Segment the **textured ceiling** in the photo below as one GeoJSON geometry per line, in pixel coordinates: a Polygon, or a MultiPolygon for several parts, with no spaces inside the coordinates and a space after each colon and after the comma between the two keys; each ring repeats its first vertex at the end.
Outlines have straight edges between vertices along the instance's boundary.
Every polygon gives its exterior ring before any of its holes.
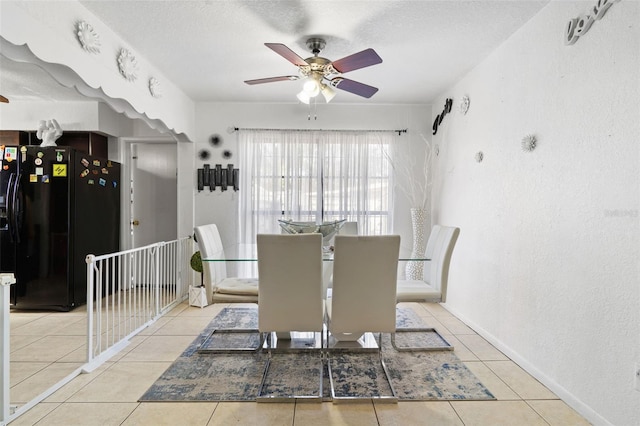
{"type": "Polygon", "coordinates": [[[294,102],[301,85],[300,81],[287,81],[251,86],[244,84],[243,80],[297,74],[295,66],[265,46],[264,42],[285,44],[303,58],[312,56],[304,43],[310,36],[321,36],[328,42],[320,56],[335,60],[371,47],[383,58],[383,63],[348,73],[344,77],[380,88],[370,100],[339,90],[332,103],[429,103],[488,55],[542,8],[548,1],[507,0],[445,1],[331,1],[327,0],[257,1],[252,0],[164,1],[112,1],[90,0],[80,2],[128,43],[136,55],[144,57],[195,101],[246,102],[294,102]]]}

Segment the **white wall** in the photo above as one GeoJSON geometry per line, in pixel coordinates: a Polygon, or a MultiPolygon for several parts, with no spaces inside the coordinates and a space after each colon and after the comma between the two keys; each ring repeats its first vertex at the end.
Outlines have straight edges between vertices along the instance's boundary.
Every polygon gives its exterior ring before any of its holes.
{"type": "MultiPolygon", "coordinates": [[[[462,228],[452,261],[447,306],[596,424],[640,425],[640,392],[634,390],[634,363],[640,363],[640,229],[639,220],[640,194],[640,121],[640,2],[619,1],[572,46],[565,46],[562,36],[567,22],[595,5],[595,1],[552,2],[434,104],[441,105],[446,97],[454,98],[454,109],[444,120],[433,141],[441,150],[434,165],[433,210],[434,221],[462,228]],[[528,133],[538,138],[538,148],[524,153],[519,142],[528,133]],[[469,94],[471,102],[467,116],[456,111],[463,94],[469,94]],[[476,163],[473,154],[484,151],[484,162],[476,163]]],[[[435,105],[434,116],[442,110],[435,105]]]]}
{"type": "MultiPolygon", "coordinates": [[[[211,165],[232,163],[236,167],[242,167],[236,155],[229,160],[223,159],[222,154],[226,148],[237,155],[237,133],[228,133],[228,127],[248,128],[327,129],[408,129],[400,139],[407,149],[416,150],[418,156],[424,147],[423,137],[430,138],[431,107],[426,105],[402,106],[320,104],[311,111],[311,120],[307,119],[310,111],[307,106],[295,103],[289,104],[239,104],[201,103],[196,105],[196,138],[193,168],[191,172],[195,202],[195,225],[210,223],[218,223],[224,243],[231,244],[236,243],[238,208],[238,195],[232,191],[221,192],[219,187],[214,193],[207,188],[199,194],[196,189],[196,169],[207,163],[211,165]],[[209,142],[209,137],[215,133],[222,137],[223,143],[219,148],[212,147],[209,142]],[[207,149],[213,155],[204,162],[196,156],[201,149],[207,149]]],[[[395,218],[394,231],[400,234],[410,247],[410,238],[411,234],[409,208],[406,198],[398,193],[394,212],[395,218]]]]}

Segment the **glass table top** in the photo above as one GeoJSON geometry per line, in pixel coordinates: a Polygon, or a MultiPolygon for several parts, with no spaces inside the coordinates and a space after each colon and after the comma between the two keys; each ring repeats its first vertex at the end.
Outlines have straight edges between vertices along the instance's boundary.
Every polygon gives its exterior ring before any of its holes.
{"type": "MultiPolygon", "coordinates": [[[[257,253],[257,244],[237,244],[233,245],[225,246],[220,253],[215,253],[207,257],[203,257],[201,261],[214,262],[218,261],[231,262],[257,262],[258,258],[257,253]]],[[[410,248],[400,247],[399,261],[429,261],[430,259],[424,256],[424,253],[420,254],[412,253],[410,248]]],[[[323,250],[323,260],[329,262],[333,261],[333,252],[327,248],[323,250]]]]}

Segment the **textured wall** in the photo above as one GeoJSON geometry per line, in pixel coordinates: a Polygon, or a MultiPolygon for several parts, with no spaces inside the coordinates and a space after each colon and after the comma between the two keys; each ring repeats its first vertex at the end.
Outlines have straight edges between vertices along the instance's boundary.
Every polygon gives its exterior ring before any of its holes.
{"type": "Polygon", "coordinates": [[[446,93],[432,108],[435,117],[447,97],[454,98],[454,109],[444,119],[433,142],[439,146],[432,198],[434,222],[462,227],[453,259],[447,306],[531,372],[596,424],[640,425],[640,393],[633,389],[634,362],[640,362],[640,225],[640,150],[640,103],[640,3],[628,0],[617,3],[572,46],[564,45],[563,34],[566,23],[597,2],[553,2],[446,93]],[[539,146],[532,152],[523,152],[519,142],[526,134],[536,134],[539,146]],[[464,116],[456,110],[462,96],[470,95],[470,111],[464,116]],[[478,164],[473,156],[483,150],[484,160],[478,164]]]}

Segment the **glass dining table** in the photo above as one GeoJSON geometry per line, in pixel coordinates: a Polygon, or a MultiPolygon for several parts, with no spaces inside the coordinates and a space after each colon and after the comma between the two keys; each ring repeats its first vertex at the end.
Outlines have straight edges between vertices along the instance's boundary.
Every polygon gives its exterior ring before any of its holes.
{"type": "MultiPolygon", "coordinates": [[[[202,261],[211,262],[258,262],[257,248],[257,244],[253,244],[236,244],[228,245],[219,251],[202,258],[202,261]]],[[[423,253],[413,253],[411,249],[400,246],[398,262],[422,262],[431,260],[423,253]]],[[[329,249],[323,249],[323,261],[328,262],[333,262],[333,250],[329,249]]]]}
{"type": "MultiPolygon", "coordinates": [[[[258,265],[257,244],[239,244],[225,245],[222,250],[207,255],[202,257],[202,262],[225,262],[224,268],[226,269],[227,276],[248,277],[256,277],[258,274],[258,265]]],[[[400,246],[398,271],[404,271],[404,265],[413,262],[426,262],[431,260],[423,253],[419,254],[413,253],[410,247],[406,247],[400,246]]],[[[333,268],[334,252],[327,247],[323,247],[323,259],[324,263],[323,272],[324,280],[326,286],[331,278],[333,268]]]]}

